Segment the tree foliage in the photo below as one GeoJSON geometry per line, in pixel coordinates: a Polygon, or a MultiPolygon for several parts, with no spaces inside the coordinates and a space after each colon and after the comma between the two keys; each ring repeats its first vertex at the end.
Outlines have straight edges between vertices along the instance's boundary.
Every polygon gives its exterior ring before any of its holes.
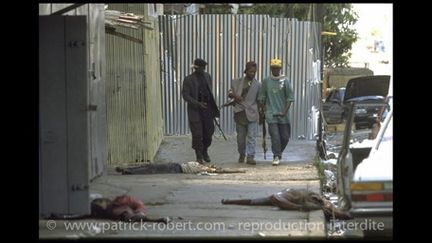
{"type": "Polygon", "coordinates": [[[352,4],[325,4],[323,19],[323,30],[326,31],[336,32],[336,36],[328,36],[324,35],[323,38],[325,58],[325,65],[331,67],[343,67],[348,66],[348,62],[351,56],[352,44],[356,42],[358,38],[358,34],[353,27],[356,22],[357,22],[358,16],[352,9],[352,4]]]}
{"type": "Polygon", "coordinates": [[[240,9],[238,13],[251,14],[267,14],[274,17],[297,18],[303,20],[302,18],[306,18],[311,4],[255,4],[249,8],[240,9]]]}
{"type": "Polygon", "coordinates": [[[323,27],[322,30],[328,32],[333,32],[337,35],[324,35],[323,38],[324,64],[329,67],[346,67],[351,56],[352,44],[356,42],[358,38],[358,35],[353,25],[357,22],[358,16],[352,9],[352,4],[346,3],[336,3],[334,4],[255,4],[251,7],[244,8],[240,8],[238,14],[267,14],[273,17],[295,18],[304,21],[314,21],[321,22],[323,27]]]}

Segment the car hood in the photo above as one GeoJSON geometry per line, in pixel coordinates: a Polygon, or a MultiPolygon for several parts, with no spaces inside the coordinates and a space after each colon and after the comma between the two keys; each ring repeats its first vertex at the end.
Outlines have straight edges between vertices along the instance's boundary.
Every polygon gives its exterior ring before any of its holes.
{"type": "Polygon", "coordinates": [[[355,98],[366,96],[379,96],[383,97],[387,96],[389,88],[390,80],[390,75],[376,75],[374,76],[369,76],[354,78],[348,81],[345,91],[344,99],[344,103],[355,98]]]}

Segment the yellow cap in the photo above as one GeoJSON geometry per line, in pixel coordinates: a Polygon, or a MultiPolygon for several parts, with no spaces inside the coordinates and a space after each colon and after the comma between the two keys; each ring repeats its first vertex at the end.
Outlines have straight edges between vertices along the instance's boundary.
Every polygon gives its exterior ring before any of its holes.
{"type": "Polygon", "coordinates": [[[272,67],[282,67],[282,60],[275,58],[276,59],[272,59],[270,65],[272,67]]]}

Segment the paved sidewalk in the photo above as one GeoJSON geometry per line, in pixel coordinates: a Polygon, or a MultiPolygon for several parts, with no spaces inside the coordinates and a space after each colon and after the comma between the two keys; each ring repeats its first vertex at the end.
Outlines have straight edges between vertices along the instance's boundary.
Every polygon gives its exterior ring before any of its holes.
{"type": "MultiPolygon", "coordinates": [[[[306,188],[316,192],[320,192],[318,172],[312,164],[315,153],[315,141],[290,141],[280,166],[271,166],[272,153],[268,142],[267,160],[263,159],[261,140],[257,141],[257,166],[237,163],[237,157],[235,137],[229,137],[229,142],[215,137],[209,153],[213,163],[224,168],[245,168],[247,173],[234,174],[204,175],[182,174],[134,175],[120,175],[110,168],[107,175],[96,179],[91,185],[91,192],[112,198],[125,193],[137,197],[145,203],[149,217],[169,217],[173,220],[168,225],[149,223],[141,225],[121,224],[117,222],[98,220],[88,220],[74,221],[85,223],[87,229],[79,230],[66,230],[65,221],[55,221],[56,228],[50,231],[46,225],[52,223],[45,220],[40,220],[40,238],[191,238],[199,237],[210,238],[260,238],[264,237],[301,238],[325,238],[325,220],[322,210],[307,212],[282,210],[271,206],[255,206],[223,205],[219,202],[224,198],[249,198],[264,197],[286,188],[306,188]]],[[[190,136],[171,136],[165,138],[155,159],[159,163],[193,161],[194,157],[190,136]]]]}

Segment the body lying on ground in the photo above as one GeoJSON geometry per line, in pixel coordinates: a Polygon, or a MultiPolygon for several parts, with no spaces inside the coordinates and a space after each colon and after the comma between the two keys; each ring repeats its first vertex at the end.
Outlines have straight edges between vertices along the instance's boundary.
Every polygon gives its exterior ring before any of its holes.
{"type": "Polygon", "coordinates": [[[123,174],[152,174],[175,173],[180,173],[193,174],[202,172],[215,173],[245,173],[245,170],[241,169],[223,168],[212,165],[207,166],[199,163],[191,161],[192,162],[178,163],[151,164],[149,164],[131,167],[116,167],[116,171],[123,174]]]}
{"type": "Polygon", "coordinates": [[[324,198],[320,195],[314,192],[302,189],[286,189],[282,191],[267,197],[262,198],[250,199],[222,199],[221,203],[224,204],[251,205],[263,205],[276,206],[284,210],[297,210],[306,211],[317,210],[322,209],[327,219],[333,218],[340,219],[352,219],[351,215],[347,212],[335,207],[330,201],[324,198]]]}
{"type": "Polygon", "coordinates": [[[48,218],[53,219],[63,219],[67,220],[74,219],[106,219],[118,221],[135,222],[141,221],[144,222],[158,222],[167,223],[169,218],[151,218],[146,215],[146,211],[144,207],[144,203],[140,200],[134,197],[126,195],[116,197],[113,201],[107,198],[99,198],[92,200],[91,205],[91,215],[67,215],[53,214],[48,218]]]}

